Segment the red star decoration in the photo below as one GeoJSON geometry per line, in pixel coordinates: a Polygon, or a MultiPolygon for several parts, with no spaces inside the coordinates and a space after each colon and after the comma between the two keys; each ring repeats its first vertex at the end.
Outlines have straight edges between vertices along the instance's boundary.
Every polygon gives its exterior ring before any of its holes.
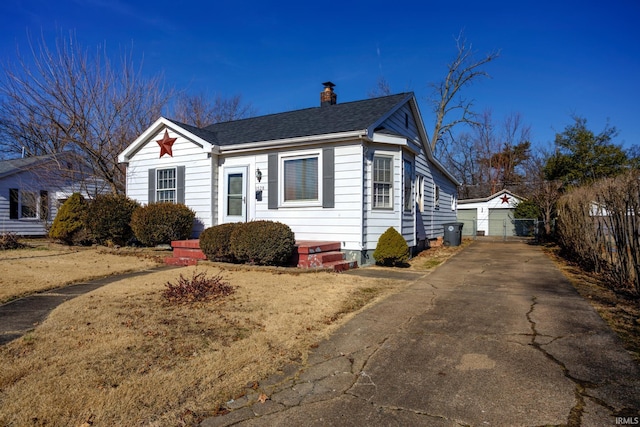
{"type": "Polygon", "coordinates": [[[501,204],[507,203],[508,204],[510,200],[508,196],[506,195],[507,194],[503,195],[503,197],[501,197],[502,202],[501,204]]]}
{"type": "Polygon", "coordinates": [[[167,154],[172,157],[172,147],[173,143],[178,139],[176,138],[170,138],[167,130],[165,130],[164,138],[160,140],[156,140],[156,141],[160,147],[160,158],[165,154],[167,154]]]}

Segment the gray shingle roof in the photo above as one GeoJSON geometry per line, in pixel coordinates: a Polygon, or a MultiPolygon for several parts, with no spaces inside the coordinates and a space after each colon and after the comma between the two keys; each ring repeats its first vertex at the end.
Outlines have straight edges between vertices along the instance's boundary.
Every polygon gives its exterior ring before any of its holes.
{"type": "Polygon", "coordinates": [[[201,129],[186,126],[185,129],[214,144],[223,146],[262,141],[267,141],[309,136],[354,131],[367,129],[400,103],[405,102],[412,93],[403,93],[394,95],[321,107],[317,107],[227,122],[213,124],[201,129]]]}
{"type": "Polygon", "coordinates": [[[58,154],[46,155],[4,160],[0,160],[0,178],[1,178],[35,167],[40,164],[55,160],[56,158],[61,159],[65,154],[62,153],[58,154]]]}

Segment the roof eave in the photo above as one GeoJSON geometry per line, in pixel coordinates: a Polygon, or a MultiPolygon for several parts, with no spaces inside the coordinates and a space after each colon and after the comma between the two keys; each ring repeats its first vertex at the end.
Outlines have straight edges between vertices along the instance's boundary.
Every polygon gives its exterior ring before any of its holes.
{"type": "Polygon", "coordinates": [[[307,145],[354,140],[359,140],[367,136],[367,130],[362,130],[307,136],[265,141],[250,142],[246,143],[227,145],[220,145],[220,153],[231,152],[237,153],[242,152],[271,149],[280,148],[285,148],[293,146],[297,147],[307,145]]]}

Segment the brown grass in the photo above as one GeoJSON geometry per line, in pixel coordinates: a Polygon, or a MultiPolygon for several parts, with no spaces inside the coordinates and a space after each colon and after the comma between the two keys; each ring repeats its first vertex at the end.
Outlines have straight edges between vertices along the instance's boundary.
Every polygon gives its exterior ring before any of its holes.
{"type": "MultiPolygon", "coordinates": [[[[295,275],[280,274],[276,271],[222,270],[209,262],[198,266],[154,273],[133,279],[121,280],[67,302],[59,307],[33,332],[0,348],[0,425],[15,426],[69,425],[124,426],[195,425],[203,418],[214,414],[228,401],[238,396],[248,383],[257,382],[290,363],[304,363],[309,351],[358,310],[404,288],[407,282],[367,279],[350,275],[321,272],[295,275]],[[219,274],[237,290],[234,294],[213,302],[175,305],[168,304],[161,295],[167,282],[176,282],[181,274],[191,278],[194,272],[203,272],[210,276],[219,274]]],[[[443,248],[422,253],[443,256],[457,252],[460,248],[443,248]]],[[[78,252],[74,257],[90,256],[89,252],[78,252]]],[[[430,256],[422,255],[413,260],[425,261],[430,256]]]]}
{"type": "Polygon", "coordinates": [[[636,361],[640,362],[640,300],[629,295],[618,293],[605,286],[604,279],[593,273],[586,272],[576,265],[559,256],[559,250],[557,246],[551,245],[545,248],[545,252],[550,256],[580,294],[589,301],[603,319],[621,339],[625,347],[636,361]]]}
{"type": "MultiPolygon", "coordinates": [[[[148,256],[135,256],[127,257],[126,261],[114,250],[103,248],[99,250],[71,248],[62,245],[39,243],[23,249],[0,251],[0,304],[16,298],[33,293],[63,286],[80,281],[92,279],[130,271],[136,271],[157,266],[159,260],[148,256]]],[[[131,255],[135,255],[135,252],[128,251],[131,255]]]]}

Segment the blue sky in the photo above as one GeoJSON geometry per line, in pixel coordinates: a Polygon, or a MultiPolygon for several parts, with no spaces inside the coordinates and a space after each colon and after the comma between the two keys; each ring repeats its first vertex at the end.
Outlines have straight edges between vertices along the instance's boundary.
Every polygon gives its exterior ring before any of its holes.
{"type": "Polygon", "coordinates": [[[466,98],[474,99],[476,112],[490,109],[497,123],[510,113],[520,113],[525,123],[531,126],[534,145],[550,146],[556,134],[572,123],[571,115],[585,116],[589,128],[599,133],[608,121],[620,131],[615,142],[627,146],[640,143],[640,5],[637,0],[581,1],[420,1],[266,1],[240,0],[203,2],[96,0],[4,0],[0,6],[0,62],[15,59],[16,44],[26,49],[27,32],[53,39],[57,32],[75,30],[78,41],[88,48],[104,42],[113,55],[129,47],[138,59],[144,57],[144,71],[151,74],[163,71],[167,85],[197,93],[227,96],[239,94],[262,115],[318,105],[322,81],[334,81],[339,103],[366,98],[381,75],[387,80],[393,92],[415,91],[428,133],[433,122],[428,96],[432,93],[429,84],[443,79],[447,64],[455,54],[455,38],[463,28],[467,39],[479,54],[500,50],[500,57],[485,68],[492,78],[478,81],[463,91],[466,98]]]}

